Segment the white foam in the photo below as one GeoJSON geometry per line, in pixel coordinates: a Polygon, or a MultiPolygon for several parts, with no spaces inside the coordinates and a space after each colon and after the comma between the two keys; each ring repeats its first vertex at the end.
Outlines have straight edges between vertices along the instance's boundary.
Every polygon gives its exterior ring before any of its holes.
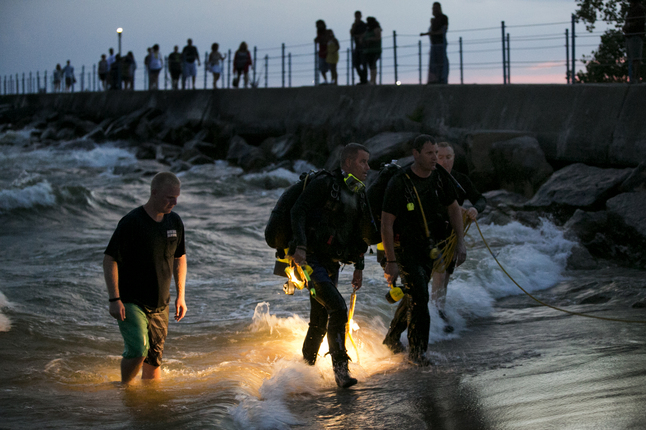
{"type": "Polygon", "coordinates": [[[0,291],[0,332],[6,332],[10,330],[11,328],[11,323],[10,319],[1,312],[3,309],[9,307],[9,303],[4,295],[0,291]]]}
{"type": "Polygon", "coordinates": [[[90,150],[63,150],[52,148],[46,148],[25,152],[11,149],[0,154],[0,161],[4,163],[9,163],[12,165],[19,165],[24,169],[30,171],[41,171],[45,169],[75,168],[97,168],[121,166],[133,164],[137,162],[135,155],[126,149],[114,147],[109,145],[102,145],[90,150]]]}
{"type": "Polygon", "coordinates": [[[53,206],[56,202],[56,198],[51,185],[48,181],[43,181],[36,184],[20,189],[16,189],[0,190],[0,212],[9,211],[15,209],[25,209],[37,206],[53,206]]]}

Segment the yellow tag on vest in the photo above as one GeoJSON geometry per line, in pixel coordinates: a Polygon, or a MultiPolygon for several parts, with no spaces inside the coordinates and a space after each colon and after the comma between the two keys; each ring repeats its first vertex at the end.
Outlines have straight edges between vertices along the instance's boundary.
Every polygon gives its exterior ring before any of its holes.
{"type": "Polygon", "coordinates": [[[412,202],[407,204],[407,210],[409,211],[413,211],[415,207],[414,202],[413,204],[412,202]]]}

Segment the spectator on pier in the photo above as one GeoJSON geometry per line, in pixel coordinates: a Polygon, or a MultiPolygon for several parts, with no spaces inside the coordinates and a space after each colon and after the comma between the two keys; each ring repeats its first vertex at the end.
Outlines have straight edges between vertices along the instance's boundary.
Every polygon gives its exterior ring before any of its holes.
{"type": "Polygon", "coordinates": [[[322,20],[316,20],[317,37],[313,41],[318,44],[319,48],[318,55],[318,64],[319,70],[322,76],[324,81],[322,84],[327,84],[327,79],[326,74],[328,70],[328,64],[326,60],[327,56],[327,30],[325,22],[322,20]]]}
{"type": "Polygon", "coordinates": [[[187,41],[187,46],[184,47],[182,52],[183,64],[183,70],[182,89],[186,88],[186,81],[188,77],[192,77],[192,88],[195,89],[195,84],[197,72],[197,67],[195,63],[197,60],[197,65],[201,65],[199,54],[197,47],[193,45],[192,39],[189,38],[187,41]]]}
{"type": "Polygon", "coordinates": [[[63,70],[62,69],[63,76],[65,80],[65,91],[70,93],[73,89],[73,85],[76,81],[74,74],[74,69],[71,65],[71,61],[67,59],[67,63],[63,70]]]}
{"type": "Polygon", "coordinates": [[[439,83],[447,84],[448,80],[449,66],[447,52],[447,47],[446,34],[448,30],[448,17],[442,13],[441,5],[439,2],[435,2],[432,9],[433,13],[433,17],[430,21],[431,25],[427,33],[420,33],[420,36],[429,35],[431,45],[428,77],[427,84],[439,83]]]}
{"type": "Polygon", "coordinates": [[[251,54],[248,49],[247,43],[243,41],[240,45],[234,56],[234,73],[233,86],[237,88],[239,84],[240,75],[244,75],[244,87],[247,88],[248,84],[248,74],[249,68],[252,64],[252,59],[251,54]]]}
{"type": "Polygon", "coordinates": [[[353,66],[356,70],[360,80],[359,84],[368,84],[368,72],[363,53],[362,42],[362,38],[367,29],[366,23],[361,19],[362,15],[360,11],[355,11],[355,20],[350,30],[350,33],[354,43],[352,55],[352,62],[353,66]]]}
{"type": "Polygon", "coordinates": [[[220,62],[226,59],[226,55],[223,56],[219,51],[219,43],[212,43],[212,50],[209,56],[208,61],[209,65],[208,66],[209,70],[213,73],[213,89],[217,89],[217,81],[219,80],[221,73],[221,66],[220,62]]]}
{"type": "Polygon", "coordinates": [[[129,51],[126,56],[123,60],[122,69],[122,77],[124,84],[124,89],[134,90],[134,79],[136,67],[136,63],[133,52],[129,51]]]}
{"type": "Polygon", "coordinates": [[[160,49],[158,44],[154,44],[150,57],[149,65],[149,89],[154,90],[158,89],[158,80],[160,72],[163,67],[163,58],[159,50],[160,49]]]}
{"type": "Polygon", "coordinates": [[[631,0],[623,29],[625,37],[628,61],[632,64],[632,70],[629,69],[630,83],[639,83],[641,80],[640,76],[641,60],[643,52],[643,40],[645,32],[646,22],[646,8],[641,4],[640,0],[631,0]]]}
{"type": "Polygon", "coordinates": [[[381,32],[382,30],[378,21],[373,17],[367,17],[367,30],[362,37],[364,58],[370,71],[370,84],[374,85],[376,84],[377,70],[377,62],[381,56],[382,50],[381,32]]]}
{"type": "Polygon", "coordinates": [[[340,47],[338,39],[336,38],[332,29],[327,29],[327,54],[326,61],[330,70],[331,74],[331,82],[333,85],[337,85],[338,81],[337,64],[339,60],[339,51],[340,47]]]}
{"type": "Polygon", "coordinates": [[[109,74],[109,88],[112,90],[121,90],[121,84],[120,80],[121,78],[120,74],[122,65],[122,61],[121,57],[118,53],[115,57],[115,61],[111,64],[109,74]]]}
{"type": "Polygon", "coordinates": [[[61,81],[63,73],[60,64],[57,64],[52,75],[54,88],[54,92],[60,92],[61,88],[61,81]]]}
{"type": "Polygon", "coordinates": [[[107,79],[109,70],[109,66],[105,54],[101,54],[101,59],[98,64],[98,73],[99,79],[103,87],[103,91],[107,89],[107,79]]]}
{"type": "Polygon", "coordinates": [[[109,48],[109,55],[107,58],[108,71],[111,67],[114,62],[116,61],[116,57],[114,53],[114,49],[113,48],[109,48]]]}
{"type": "Polygon", "coordinates": [[[182,55],[179,51],[178,45],[176,45],[173,52],[168,56],[168,66],[169,72],[171,76],[172,88],[176,90],[178,89],[179,80],[182,73],[182,55]]]}
{"type": "MultiPolygon", "coordinates": [[[[144,59],[145,74],[148,78],[149,76],[150,70],[149,66],[152,52],[152,48],[150,47],[148,48],[147,49],[147,54],[144,59]]],[[[148,84],[148,89],[150,89],[150,81],[148,84]]]]}

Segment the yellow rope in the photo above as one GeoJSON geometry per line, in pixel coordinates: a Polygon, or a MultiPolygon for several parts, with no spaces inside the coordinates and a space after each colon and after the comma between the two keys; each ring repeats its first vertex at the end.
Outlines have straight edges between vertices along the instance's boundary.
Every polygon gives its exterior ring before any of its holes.
{"type": "MultiPolygon", "coordinates": [[[[436,258],[433,267],[433,271],[439,273],[444,273],[453,259],[454,252],[457,244],[457,237],[453,229],[450,236],[444,240],[436,244],[435,248],[441,252],[441,258],[436,258]]],[[[466,236],[472,221],[467,216],[465,211],[463,217],[464,235],[466,236]]],[[[431,255],[432,259],[435,256],[431,255]]]]}
{"type": "Polygon", "coordinates": [[[555,310],[573,315],[602,320],[609,321],[629,323],[633,323],[646,324],[646,321],[642,320],[629,320],[603,317],[570,311],[553,306],[543,302],[533,296],[519,285],[504,268],[498,260],[492,251],[484,237],[477,221],[476,222],[476,226],[485,245],[496,262],[504,273],[508,276],[510,280],[528,296],[541,305],[555,310]]]}
{"type": "Polygon", "coordinates": [[[348,338],[349,338],[351,342],[354,347],[357,357],[357,364],[360,364],[360,361],[358,348],[352,336],[351,330],[351,326],[355,308],[356,302],[356,289],[353,289],[350,300],[351,304],[348,314],[348,320],[346,324],[346,332],[345,330],[346,338],[346,343],[348,338]]]}

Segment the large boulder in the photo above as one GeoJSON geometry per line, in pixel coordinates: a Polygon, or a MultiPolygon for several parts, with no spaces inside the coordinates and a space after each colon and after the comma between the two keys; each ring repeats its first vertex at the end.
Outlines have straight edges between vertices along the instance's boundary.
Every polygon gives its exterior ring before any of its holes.
{"type": "Polygon", "coordinates": [[[254,170],[259,168],[266,164],[266,160],[261,149],[248,144],[242,137],[236,135],[231,140],[229,146],[229,150],[226,157],[227,161],[234,163],[242,168],[246,171],[254,170]]]}
{"type": "Polygon", "coordinates": [[[468,160],[470,177],[476,186],[480,191],[487,191],[499,188],[494,165],[490,155],[491,148],[495,142],[507,141],[514,138],[531,134],[525,132],[509,130],[482,130],[469,133],[466,138],[468,153],[468,160]]]}
{"type": "Polygon", "coordinates": [[[636,233],[635,241],[646,241],[646,225],[645,221],[646,207],[646,193],[640,192],[633,192],[631,193],[624,193],[610,199],[606,203],[610,221],[618,227],[625,227],[629,229],[629,233],[636,233]]]}
{"type": "Polygon", "coordinates": [[[588,166],[584,164],[578,163],[566,167],[554,173],[526,205],[530,208],[548,210],[557,213],[562,212],[571,215],[576,208],[582,208],[588,210],[597,210],[603,208],[605,201],[618,193],[619,186],[628,176],[633,169],[606,169],[588,166]]]}
{"type": "Polygon", "coordinates": [[[620,189],[621,192],[642,191],[646,191],[646,162],[642,161],[633,171],[623,183],[621,184],[620,189]]]}
{"type": "Polygon", "coordinates": [[[288,158],[295,154],[298,148],[298,138],[293,134],[287,134],[276,138],[270,137],[261,145],[267,148],[268,151],[275,160],[283,160],[288,158]]]}
{"type": "Polygon", "coordinates": [[[490,150],[490,156],[500,188],[522,194],[530,199],[539,188],[549,177],[553,173],[553,169],[547,162],[544,154],[537,140],[530,136],[521,136],[505,141],[493,143],[490,150]]]}
{"type": "Polygon", "coordinates": [[[569,220],[564,224],[565,238],[577,240],[586,245],[586,246],[593,241],[598,233],[607,229],[608,221],[608,215],[607,211],[588,212],[580,209],[577,209],[569,220]]]}
{"type": "Polygon", "coordinates": [[[369,139],[363,143],[370,152],[370,166],[374,169],[379,169],[381,163],[389,162],[393,159],[398,159],[406,155],[408,149],[407,146],[413,142],[418,133],[414,132],[383,132],[369,139]]]}

